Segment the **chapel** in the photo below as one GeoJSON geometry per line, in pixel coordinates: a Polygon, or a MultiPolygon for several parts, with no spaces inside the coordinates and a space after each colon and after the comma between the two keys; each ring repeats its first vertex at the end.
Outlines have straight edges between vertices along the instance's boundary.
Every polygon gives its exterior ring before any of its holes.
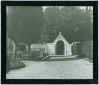
{"type": "Polygon", "coordinates": [[[72,55],[72,44],[69,44],[69,43],[64,37],[60,31],[58,35],[54,40],[54,41],[50,43],[38,44],[31,44],[31,50],[36,49],[34,48],[38,49],[41,48],[45,49],[44,52],[45,53],[47,53],[49,55],[63,55],[68,56],[72,55]]]}

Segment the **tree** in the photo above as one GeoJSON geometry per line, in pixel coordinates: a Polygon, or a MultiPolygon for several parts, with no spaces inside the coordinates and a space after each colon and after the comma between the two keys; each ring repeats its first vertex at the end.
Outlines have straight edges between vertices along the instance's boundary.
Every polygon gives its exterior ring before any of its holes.
{"type": "Polygon", "coordinates": [[[60,27],[60,23],[61,25],[60,21],[61,17],[60,16],[60,10],[58,6],[52,7],[54,6],[51,6],[46,9],[44,14],[45,16],[46,23],[44,24],[46,24],[46,28],[48,37],[48,42],[52,42],[55,38],[58,33],[57,32],[57,31],[60,27]]]}
{"type": "Polygon", "coordinates": [[[42,7],[40,6],[36,7],[38,6],[22,6],[24,7],[20,6],[14,6],[12,7],[8,7],[7,10],[7,29],[8,35],[11,39],[15,41],[16,47],[18,50],[18,46],[19,42],[21,42],[25,43],[30,46],[31,43],[35,43],[39,42],[39,41],[41,34],[41,29],[43,25],[44,21],[43,10],[42,12],[42,7]]]}
{"type": "Polygon", "coordinates": [[[87,8],[89,7],[84,7],[84,9],[80,8],[82,7],[77,6],[73,7],[75,6],[50,6],[52,7],[48,7],[45,11],[46,23],[46,27],[48,31],[49,40],[51,40],[51,41],[55,39],[56,35],[58,35],[58,32],[62,32],[63,35],[70,43],[76,41],[88,40],[92,39],[92,28],[93,30],[92,26],[93,22],[92,24],[92,9],[88,9],[91,7],[87,8]]]}

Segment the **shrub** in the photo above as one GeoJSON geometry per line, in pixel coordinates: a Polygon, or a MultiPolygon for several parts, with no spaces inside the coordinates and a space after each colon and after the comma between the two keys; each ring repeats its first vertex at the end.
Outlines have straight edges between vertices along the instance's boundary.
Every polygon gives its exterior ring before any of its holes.
{"type": "Polygon", "coordinates": [[[86,42],[82,42],[81,45],[81,50],[85,57],[90,59],[93,60],[93,41],[84,41],[86,42]]]}
{"type": "Polygon", "coordinates": [[[11,69],[16,69],[20,68],[25,67],[24,63],[18,60],[14,60],[16,59],[12,60],[10,63],[11,67],[11,69]]]}
{"type": "Polygon", "coordinates": [[[17,56],[16,54],[16,58],[12,56],[12,53],[8,53],[8,56],[6,56],[8,59],[10,66],[9,70],[10,68],[10,70],[13,69],[25,67],[25,64],[22,62],[21,61],[18,54],[17,56]]]}

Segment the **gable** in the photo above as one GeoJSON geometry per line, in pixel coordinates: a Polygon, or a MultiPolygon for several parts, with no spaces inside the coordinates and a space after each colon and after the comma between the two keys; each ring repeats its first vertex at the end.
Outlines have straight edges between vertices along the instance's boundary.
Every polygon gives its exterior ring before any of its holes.
{"type": "Polygon", "coordinates": [[[59,34],[57,38],[55,39],[53,43],[56,43],[61,40],[62,41],[65,43],[66,43],[70,44],[68,42],[64,37],[60,31],[59,34]]]}

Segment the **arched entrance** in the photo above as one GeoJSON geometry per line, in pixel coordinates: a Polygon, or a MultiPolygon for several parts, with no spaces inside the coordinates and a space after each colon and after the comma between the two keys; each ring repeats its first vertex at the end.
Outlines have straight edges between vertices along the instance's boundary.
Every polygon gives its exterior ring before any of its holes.
{"type": "Polygon", "coordinates": [[[64,42],[62,41],[58,41],[56,45],[56,55],[64,55],[64,42]]]}

